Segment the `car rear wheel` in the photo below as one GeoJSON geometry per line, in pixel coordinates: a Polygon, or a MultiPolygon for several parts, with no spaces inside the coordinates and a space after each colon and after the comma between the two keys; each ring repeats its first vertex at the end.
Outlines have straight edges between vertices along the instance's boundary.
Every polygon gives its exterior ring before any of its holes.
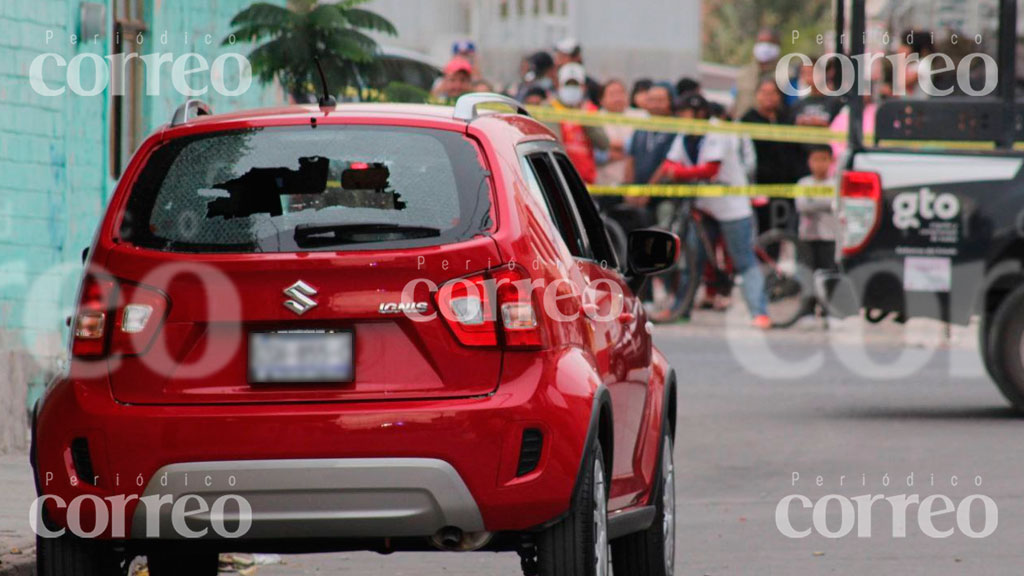
{"type": "Polygon", "coordinates": [[[667,429],[662,444],[659,481],[655,488],[652,500],[657,509],[654,520],[649,528],[643,531],[624,536],[612,542],[612,555],[615,574],[626,574],[632,576],[670,576],[674,575],[676,519],[675,510],[675,482],[672,437],[667,429]]]}
{"type": "Polygon", "coordinates": [[[986,366],[1002,394],[1019,411],[1024,411],[1024,286],[1010,293],[1000,304],[990,322],[981,328],[987,332],[979,338],[985,347],[982,351],[986,366]]]}
{"type": "Polygon", "coordinates": [[[62,536],[53,538],[36,537],[36,575],[41,576],[119,576],[123,574],[120,557],[106,541],[80,538],[66,530],[62,536]]]}
{"type": "Polygon", "coordinates": [[[986,373],[992,381],[996,381],[999,372],[995,367],[995,362],[992,356],[992,346],[989,345],[990,327],[991,327],[993,314],[987,313],[980,317],[977,336],[978,340],[978,348],[986,373]]]}
{"type": "Polygon", "coordinates": [[[540,534],[537,544],[537,557],[540,576],[608,576],[610,572],[607,514],[608,484],[604,467],[603,452],[596,441],[585,457],[584,473],[573,500],[568,516],[540,534]]]}

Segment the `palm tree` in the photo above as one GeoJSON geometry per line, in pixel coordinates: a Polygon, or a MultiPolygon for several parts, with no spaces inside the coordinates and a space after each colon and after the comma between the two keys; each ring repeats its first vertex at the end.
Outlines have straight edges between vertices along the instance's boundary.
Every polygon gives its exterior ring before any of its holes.
{"type": "Polygon", "coordinates": [[[255,43],[263,41],[248,55],[254,73],[262,83],[270,83],[276,77],[286,91],[298,101],[308,101],[310,95],[319,91],[319,78],[314,61],[318,56],[333,91],[357,84],[357,70],[373,61],[378,44],[363,31],[376,31],[392,35],[398,33],[392,23],[376,13],[356,7],[370,0],[344,0],[335,4],[318,4],[316,0],[291,0],[289,8],[261,2],[253,4],[235,15],[231,22],[233,39],[255,43]]]}

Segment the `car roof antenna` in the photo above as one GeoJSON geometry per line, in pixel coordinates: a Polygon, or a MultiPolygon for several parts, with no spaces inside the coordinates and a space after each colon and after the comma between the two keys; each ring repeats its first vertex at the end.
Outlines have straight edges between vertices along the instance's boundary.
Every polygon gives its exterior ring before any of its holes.
{"type": "Polygon", "coordinates": [[[320,77],[322,89],[322,94],[318,101],[318,103],[321,109],[327,108],[332,109],[336,107],[336,99],[330,92],[327,81],[318,56],[314,56],[314,60],[320,77]]]}

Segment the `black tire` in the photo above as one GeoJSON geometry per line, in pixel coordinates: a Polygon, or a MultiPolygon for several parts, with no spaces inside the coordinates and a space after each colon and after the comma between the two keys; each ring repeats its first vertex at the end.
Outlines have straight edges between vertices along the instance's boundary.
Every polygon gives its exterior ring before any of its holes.
{"type": "Polygon", "coordinates": [[[995,364],[991,353],[991,348],[989,345],[989,330],[992,323],[992,315],[986,312],[981,315],[979,319],[978,334],[978,349],[986,372],[991,380],[996,381],[998,372],[994,365],[995,364]]]}
{"type": "Polygon", "coordinates": [[[219,555],[215,552],[205,552],[191,553],[178,549],[147,554],[147,563],[150,576],[177,576],[181,575],[198,576],[216,576],[219,571],[219,555]]]}
{"type": "Polygon", "coordinates": [[[759,235],[756,242],[760,250],[773,260],[774,264],[767,262],[758,254],[764,276],[768,303],[768,314],[772,321],[773,328],[785,328],[793,325],[802,317],[815,300],[813,281],[813,273],[802,264],[808,261],[807,246],[798,240],[796,236],[783,230],[773,229],[759,235]]]}
{"type": "Polygon", "coordinates": [[[36,537],[36,576],[120,576],[125,573],[121,565],[123,560],[106,541],[80,538],[66,530],[62,536],[55,538],[36,537]]]}
{"type": "Polygon", "coordinates": [[[658,464],[660,472],[653,499],[657,511],[651,526],[646,530],[621,537],[612,542],[612,557],[615,574],[623,574],[633,576],[670,576],[674,575],[675,559],[674,541],[676,533],[675,526],[675,504],[673,448],[673,442],[670,431],[666,428],[664,435],[658,464]]]}
{"type": "Polygon", "coordinates": [[[1003,395],[1016,410],[1024,412],[1024,335],[1024,287],[1020,287],[1009,294],[1000,304],[987,327],[983,326],[980,340],[985,346],[983,356],[987,369],[1003,395]]]}
{"type": "Polygon", "coordinates": [[[596,440],[584,457],[584,470],[567,516],[559,522],[543,531],[537,541],[538,572],[540,576],[607,576],[609,572],[608,560],[609,548],[607,544],[607,509],[608,487],[607,474],[604,468],[603,452],[596,440]],[[598,570],[599,557],[596,550],[601,540],[604,540],[604,570],[598,570]],[[603,532],[597,525],[597,519],[603,513],[603,532]],[[603,506],[599,509],[598,502],[603,500],[603,506]],[[598,491],[603,493],[595,497],[598,491]]]}

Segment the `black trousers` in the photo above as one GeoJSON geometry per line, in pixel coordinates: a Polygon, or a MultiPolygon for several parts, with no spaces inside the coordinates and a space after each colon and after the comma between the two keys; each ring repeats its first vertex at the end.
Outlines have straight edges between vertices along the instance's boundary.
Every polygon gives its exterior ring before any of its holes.
{"type": "Polygon", "coordinates": [[[810,275],[806,280],[806,288],[809,292],[804,302],[804,315],[813,315],[818,304],[814,294],[813,272],[819,270],[826,270],[831,271],[835,269],[835,242],[824,240],[801,241],[803,248],[800,252],[802,264],[805,268],[805,273],[810,275]]]}
{"type": "Polygon", "coordinates": [[[809,240],[803,242],[807,248],[804,265],[811,270],[833,270],[835,267],[835,242],[824,240],[809,240]]]}

